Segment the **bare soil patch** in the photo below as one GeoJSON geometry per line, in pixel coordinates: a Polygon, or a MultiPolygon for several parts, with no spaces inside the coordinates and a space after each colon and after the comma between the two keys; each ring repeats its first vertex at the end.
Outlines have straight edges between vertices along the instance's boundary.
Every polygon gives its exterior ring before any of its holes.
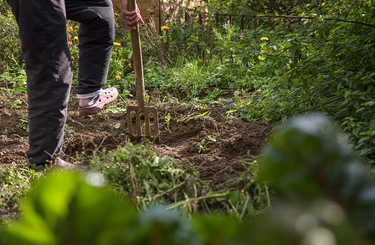
{"type": "MultiPolygon", "coordinates": [[[[158,107],[161,135],[161,144],[153,144],[152,151],[172,157],[185,165],[188,170],[192,171],[191,165],[199,172],[202,180],[211,180],[215,183],[220,183],[226,179],[234,177],[245,168],[240,164],[241,160],[258,154],[271,129],[270,125],[262,121],[252,122],[245,120],[229,121],[226,111],[233,109],[222,104],[207,104],[207,106],[195,106],[190,104],[172,103],[160,103],[154,106],[158,107]],[[169,113],[170,119],[165,119],[169,113]]],[[[84,164],[89,164],[93,151],[103,152],[103,150],[110,151],[126,145],[130,140],[127,135],[126,113],[115,113],[104,110],[95,116],[82,117],[77,113],[78,101],[73,98],[70,102],[62,158],[72,162],[80,162],[84,164]]],[[[28,148],[28,134],[26,130],[27,122],[27,95],[14,96],[6,95],[0,95],[0,166],[8,165],[14,162],[22,164],[27,162],[26,152],[28,148]],[[18,108],[14,108],[14,103],[18,98],[22,103],[18,108]]],[[[116,107],[123,108],[130,104],[137,104],[133,101],[125,101],[120,99],[115,102],[116,107]]],[[[144,142],[131,142],[135,144],[140,143],[147,144],[144,142]]]]}

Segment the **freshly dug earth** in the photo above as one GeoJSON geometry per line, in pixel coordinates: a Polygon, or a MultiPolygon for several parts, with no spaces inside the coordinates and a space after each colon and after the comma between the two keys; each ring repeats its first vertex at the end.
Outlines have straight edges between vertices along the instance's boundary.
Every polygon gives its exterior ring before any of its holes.
{"type": "MultiPolygon", "coordinates": [[[[221,183],[225,180],[236,176],[245,168],[240,164],[241,160],[257,155],[265,141],[271,128],[269,124],[261,121],[255,122],[249,122],[245,120],[239,120],[231,121],[226,112],[233,109],[228,105],[218,104],[196,105],[176,103],[160,103],[156,105],[159,113],[161,144],[153,144],[152,151],[169,156],[177,160],[189,170],[199,172],[201,180],[211,180],[215,183],[221,183]]],[[[66,124],[64,144],[61,158],[68,161],[88,165],[91,159],[92,154],[95,150],[99,155],[103,150],[110,151],[125,146],[129,141],[127,129],[126,116],[124,112],[120,110],[131,104],[136,105],[135,101],[125,101],[120,98],[109,108],[113,110],[104,109],[95,116],[82,117],[77,113],[78,100],[70,99],[68,118],[66,124]]],[[[14,162],[21,164],[27,163],[26,152],[28,148],[27,117],[27,95],[12,96],[8,95],[0,95],[0,167],[4,167],[14,162]],[[16,103],[17,99],[21,103],[16,103]]],[[[133,145],[140,143],[146,145],[147,143],[139,141],[132,141],[133,145]]]]}

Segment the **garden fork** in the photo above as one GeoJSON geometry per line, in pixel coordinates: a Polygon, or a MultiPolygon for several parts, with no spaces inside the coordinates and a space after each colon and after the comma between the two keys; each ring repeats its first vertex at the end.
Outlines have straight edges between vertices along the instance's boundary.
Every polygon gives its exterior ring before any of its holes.
{"type": "MultiPolygon", "coordinates": [[[[156,143],[160,143],[158,112],[155,107],[145,107],[145,95],[144,80],[143,67],[141,45],[140,41],[139,28],[139,23],[137,23],[136,28],[137,29],[131,30],[131,35],[133,52],[133,56],[135,76],[136,98],[137,96],[138,106],[127,106],[127,123],[129,131],[129,137],[132,139],[137,139],[145,137],[152,140],[156,139],[155,140],[156,143]],[[154,134],[152,136],[150,124],[150,119],[153,119],[154,130],[154,134]],[[132,115],[136,116],[135,117],[136,129],[133,128],[133,120],[132,115]],[[141,118],[143,116],[145,120],[144,127],[143,129],[141,118]]],[[[128,10],[133,12],[136,8],[135,0],[128,0],[128,10]]]]}

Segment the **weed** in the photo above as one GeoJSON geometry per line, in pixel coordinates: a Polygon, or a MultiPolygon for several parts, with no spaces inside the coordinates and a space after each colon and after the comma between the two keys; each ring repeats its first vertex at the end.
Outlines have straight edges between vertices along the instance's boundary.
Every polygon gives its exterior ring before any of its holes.
{"type": "Polygon", "coordinates": [[[184,162],[188,164],[192,170],[193,175],[199,180],[200,180],[200,172],[196,170],[196,169],[193,164],[189,161],[190,160],[186,158],[185,157],[184,162]]]}
{"type": "Polygon", "coordinates": [[[194,103],[194,108],[198,110],[208,110],[208,105],[206,104],[200,104],[196,103],[195,105],[194,103]]]}
{"type": "Polygon", "coordinates": [[[182,119],[180,119],[176,122],[187,122],[193,119],[195,119],[203,117],[209,116],[210,112],[211,113],[210,111],[206,111],[206,112],[196,115],[192,114],[188,114],[188,115],[182,117],[182,119]]]}
{"type": "Polygon", "coordinates": [[[65,124],[64,132],[70,134],[68,133],[73,133],[74,131],[74,129],[67,124],[65,124]]]}
{"type": "Polygon", "coordinates": [[[23,102],[19,99],[18,99],[14,101],[11,106],[11,109],[19,109],[21,106],[23,102]]]}
{"type": "Polygon", "coordinates": [[[170,124],[171,116],[169,112],[165,117],[165,119],[167,126],[168,132],[171,133],[170,126],[169,128],[170,124]]]}
{"type": "Polygon", "coordinates": [[[20,212],[19,202],[21,198],[23,198],[26,192],[31,189],[31,183],[41,177],[43,173],[38,173],[31,169],[24,166],[20,164],[12,163],[12,165],[8,167],[3,168],[0,172],[0,190],[1,188],[0,197],[0,219],[1,221],[0,226],[6,224],[19,216],[20,212]]]}
{"type": "Polygon", "coordinates": [[[228,110],[230,111],[226,111],[227,116],[226,117],[229,122],[232,122],[234,118],[235,118],[234,113],[238,111],[236,110],[228,110]]]}
{"type": "Polygon", "coordinates": [[[20,119],[21,122],[17,125],[17,127],[22,129],[26,131],[28,134],[29,130],[28,121],[27,119],[20,119]]]}
{"type": "MultiPolygon", "coordinates": [[[[151,144],[144,149],[139,145],[128,144],[125,148],[119,148],[115,151],[107,153],[100,158],[95,151],[90,169],[103,174],[108,182],[109,188],[113,189],[118,195],[124,198],[131,198],[140,211],[155,205],[165,205],[169,209],[178,209],[182,212],[188,214],[193,214],[197,212],[209,212],[218,205],[226,208],[228,214],[234,211],[228,202],[230,193],[226,188],[232,185],[229,180],[227,186],[223,183],[221,188],[214,188],[210,182],[200,180],[200,175],[187,159],[185,161],[193,171],[193,176],[188,175],[185,168],[172,158],[162,155],[159,156],[150,150],[151,144]]],[[[254,198],[263,193],[264,187],[257,190],[251,191],[254,198]]],[[[255,206],[256,211],[265,208],[260,203],[255,206]]],[[[236,182],[237,188],[242,189],[244,182],[236,182]]],[[[206,142],[214,143],[216,140],[210,136],[206,142]]],[[[247,190],[241,193],[242,196],[251,190],[247,190]]],[[[257,165],[251,165],[252,172],[257,165]]],[[[253,178],[251,183],[256,183],[253,178]]],[[[253,203],[258,203],[255,199],[253,203]]],[[[248,178],[255,175],[251,174],[248,178]]]]}
{"type": "Polygon", "coordinates": [[[111,105],[106,108],[106,112],[110,112],[115,114],[120,113],[126,113],[126,109],[124,108],[119,107],[115,105],[111,105]]]}
{"type": "Polygon", "coordinates": [[[19,68],[21,69],[15,72],[4,72],[4,73],[0,75],[0,80],[7,81],[11,86],[10,91],[9,91],[11,95],[25,93],[27,92],[26,83],[26,75],[25,71],[21,68],[19,68]]]}
{"type": "Polygon", "coordinates": [[[204,99],[204,101],[207,101],[212,102],[216,100],[222,93],[223,95],[223,91],[218,88],[214,88],[214,90],[207,92],[207,96],[204,99]]]}
{"type": "Polygon", "coordinates": [[[4,79],[5,76],[9,76],[13,78],[17,76],[22,72],[24,64],[21,52],[21,44],[20,40],[18,36],[18,26],[9,6],[3,1],[0,1],[0,16],[3,18],[0,18],[0,74],[3,74],[0,76],[0,80],[7,81],[15,81],[11,79],[4,79]]]}
{"type": "Polygon", "coordinates": [[[216,139],[212,137],[209,135],[208,134],[208,139],[204,139],[201,141],[201,145],[199,147],[198,153],[201,154],[205,154],[209,145],[215,143],[216,141],[216,139]]]}

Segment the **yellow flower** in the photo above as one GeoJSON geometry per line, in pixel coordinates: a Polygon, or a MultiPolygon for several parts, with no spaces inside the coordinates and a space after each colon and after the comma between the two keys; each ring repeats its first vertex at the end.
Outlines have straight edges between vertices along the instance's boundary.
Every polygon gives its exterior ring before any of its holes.
{"type": "Polygon", "coordinates": [[[121,78],[118,74],[116,77],[116,80],[122,79],[121,78]]]}
{"type": "Polygon", "coordinates": [[[267,51],[264,50],[261,50],[260,53],[263,54],[267,51]]]}
{"type": "Polygon", "coordinates": [[[67,30],[69,32],[71,32],[73,28],[72,27],[68,27],[67,30]]]}
{"type": "Polygon", "coordinates": [[[75,26],[75,32],[78,32],[79,30],[79,26],[75,26]]]}
{"type": "Polygon", "coordinates": [[[75,35],[74,40],[78,40],[80,39],[76,36],[75,35]]]}
{"type": "Polygon", "coordinates": [[[13,15],[14,14],[9,14],[8,17],[12,17],[13,15]]]}
{"type": "Polygon", "coordinates": [[[131,63],[128,63],[129,68],[131,68],[131,63]]]}
{"type": "Polygon", "coordinates": [[[170,29],[169,26],[162,26],[161,29],[164,30],[169,30],[170,29]]]}
{"type": "Polygon", "coordinates": [[[126,61],[126,59],[123,59],[123,61],[126,61]]]}
{"type": "Polygon", "coordinates": [[[114,42],[113,45],[116,46],[120,46],[121,44],[122,43],[114,42]]]}
{"type": "Polygon", "coordinates": [[[269,40],[268,37],[263,37],[259,39],[262,41],[268,41],[269,40]]]}

